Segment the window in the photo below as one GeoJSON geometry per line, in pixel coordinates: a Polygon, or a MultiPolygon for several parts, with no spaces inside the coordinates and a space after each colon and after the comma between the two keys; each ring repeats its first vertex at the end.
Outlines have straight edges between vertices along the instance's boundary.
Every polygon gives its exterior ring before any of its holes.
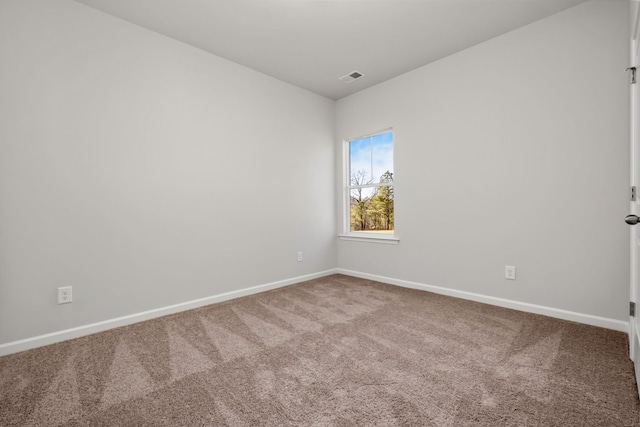
{"type": "Polygon", "coordinates": [[[345,179],[346,184],[345,235],[385,239],[393,237],[394,233],[394,196],[393,139],[393,132],[388,130],[382,132],[347,141],[345,156],[347,157],[347,175],[345,179]]]}

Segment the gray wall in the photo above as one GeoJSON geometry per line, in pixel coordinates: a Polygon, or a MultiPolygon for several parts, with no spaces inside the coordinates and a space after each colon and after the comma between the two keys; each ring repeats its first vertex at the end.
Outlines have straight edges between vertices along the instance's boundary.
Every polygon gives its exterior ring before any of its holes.
{"type": "MultiPolygon", "coordinates": [[[[337,138],[341,140],[391,126],[395,129],[396,227],[401,242],[397,246],[347,241],[338,242],[338,267],[349,270],[626,321],[629,290],[629,254],[628,229],[623,220],[628,208],[628,76],[624,71],[628,64],[628,3],[621,1],[591,1],[476,46],[337,102],[337,138]],[[504,265],[517,266],[517,281],[504,280],[504,265]]],[[[337,215],[341,215],[342,189],[338,183],[337,215]]],[[[338,164],[342,164],[342,147],[337,148],[338,164]]]]}
{"type": "Polygon", "coordinates": [[[335,103],[68,0],[0,0],[0,317],[0,344],[338,267],[346,269],[626,321],[628,293],[628,231],[622,220],[627,211],[627,2],[590,2],[497,38],[335,103]],[[392,126],[396,133],[396,223],[401,242],[395,246],[335,240],[342,196],[339,140],[392,126]],[[56,287],[73,285],[74,303],[57,306],[56,287]],[[517,282],[503,280],[504,264],[517,265],[517,282]],[[298,250],[305,252],[305,262],[295,262],[298,250]]]}
{"type": "Polygon", "coordinates": [[[334,102],[70,1],[54,0],[0,0],[0,344],[231,291],[335,268],[334,137],[334,102]],[[74,303],[57,306],[56,287],[73,285],[74,303]],[[304,250],[305,262],[297,263],[296,254],[304,250]]]}

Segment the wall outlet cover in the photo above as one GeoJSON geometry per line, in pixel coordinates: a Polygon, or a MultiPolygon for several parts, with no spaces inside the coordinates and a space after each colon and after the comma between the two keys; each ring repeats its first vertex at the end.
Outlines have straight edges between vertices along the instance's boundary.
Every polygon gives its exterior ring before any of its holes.
{"type": "Polygon", "coordinates": [[[72,301],[72,289],[71,285],[66,287],[59,287],[58,290],[58,304],[62,304],[71,303],[72,301]]]}
{"type": "Polygon", "coordinates": [[[516,278],[516,267],[514,266],[507,266],[509,265],[505,266],[505,279],[511,280],[515,280],[516,278]]]}

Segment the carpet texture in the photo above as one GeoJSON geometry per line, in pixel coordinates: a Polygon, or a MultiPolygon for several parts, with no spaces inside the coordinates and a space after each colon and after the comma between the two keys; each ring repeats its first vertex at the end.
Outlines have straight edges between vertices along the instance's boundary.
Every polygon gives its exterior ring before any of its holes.
{"type": "Polygon", "coordinates": [[[0,358],[0,425],[7,426],[419,426],[640,426],[640,406],[631,364],[627,354],[627,336],[622,333],[340,275],[327,277],[0,358]]]}

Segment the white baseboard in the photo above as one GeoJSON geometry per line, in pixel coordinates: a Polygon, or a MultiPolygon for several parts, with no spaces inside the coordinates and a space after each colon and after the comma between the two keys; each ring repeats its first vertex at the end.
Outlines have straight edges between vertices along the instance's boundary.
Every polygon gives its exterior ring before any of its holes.
{"type": "Polygon", "coordinates": [[[271,290],[301,282],[323,277],[336,273],[335,269],[325,271],[292,278],[225,293],[172,305],[90,324],[8,343],[0,344],[0,356],[12,354],[35,348],[89,335],[99,332],[144,321],[167,315],[197,308],[216,303],[271,290]]]}
{"type": "Polygon", "coordinates": [[[469,292],[397,279],[338,268],[335,272],[341,274],[367,279],[403,287],[428,291],[435,293],[493,305],[517,310],[525,312],[539,314],[547,316],[576,322],[618,331],[628,333],[629,327],[628,322],[581,313],[532,304],[483,295],[469,292]]]}
{"type": "Polygon", "coordinates": [[[342,274],[408,288],[423,290],[435,293],[488,304],[547,316],[605,328],[628,333],[628,323],[623,321],[531,304],[441,287],[338,268],[316,273],[292,278],[225,293],[133,314],[21,340],[7,343],[0,345],[0,356],[3,356],[100,332],[168,315],[270,290],[334,274],[342,274]]]}

